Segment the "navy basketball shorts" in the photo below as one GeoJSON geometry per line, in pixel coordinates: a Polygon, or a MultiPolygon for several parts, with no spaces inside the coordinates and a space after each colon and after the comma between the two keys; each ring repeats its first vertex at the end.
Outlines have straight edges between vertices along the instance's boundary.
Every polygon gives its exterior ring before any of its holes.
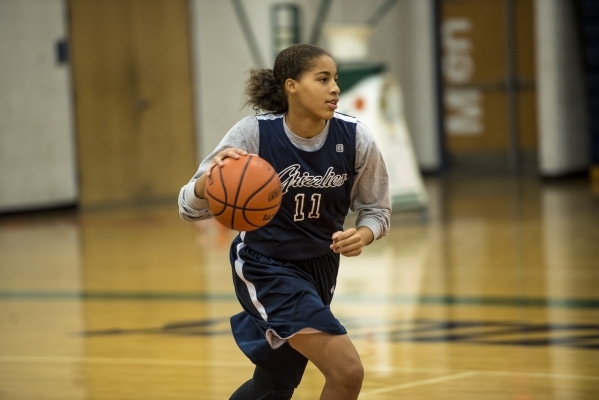
{"type": "Polygon", "coordinates": [[[329,307],[333,297],[339,265],[339,254],[329,252],[322,256],[313,259],[287,261],[268,257],[254,251],[245,245],[238,235],[231,244],[230,257],[234,284],[237,297],[244,311],[231,317],[231,325],[234,337],[239,347],[253,363],[267,370],[280,381],[289,387],[298,387],[307,364],[307,359],[289,345],[286,339],[296,334],[305,334],[321,332],[337,335],[347,334],[346,330],[334,316],[329,307]]]}

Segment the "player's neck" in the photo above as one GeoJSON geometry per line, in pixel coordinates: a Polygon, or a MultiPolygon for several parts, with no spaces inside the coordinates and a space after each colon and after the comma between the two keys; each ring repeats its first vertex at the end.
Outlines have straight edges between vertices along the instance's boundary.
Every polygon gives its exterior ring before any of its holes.
{"type": "Polygon", "coordinates": [[[324,128],[326,124],[326,121],[322,119],[315,119],[293,113],[288,112],[285,116],[285,121],[289,129],[296,135],[303,138],[309,139],[321,133],[324,128]]]}

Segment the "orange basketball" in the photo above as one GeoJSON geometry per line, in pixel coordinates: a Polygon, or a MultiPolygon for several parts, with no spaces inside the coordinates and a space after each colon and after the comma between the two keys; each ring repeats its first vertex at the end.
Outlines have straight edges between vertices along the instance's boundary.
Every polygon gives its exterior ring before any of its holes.
{"type": "Polygon", "coordinates": [[[268,162],[256,155],[251,154],[247,155],[240,155],[239,159],[225,158],[223,167],[215,166],[212,170],[211,175],[207,180],[205,188],[205,195],[210,209],[215,219],[227,228],[239,231],[251,231],[259,228],[271,221],[279,209],[282,198],[281,182],[276,171],[268,162]]]}

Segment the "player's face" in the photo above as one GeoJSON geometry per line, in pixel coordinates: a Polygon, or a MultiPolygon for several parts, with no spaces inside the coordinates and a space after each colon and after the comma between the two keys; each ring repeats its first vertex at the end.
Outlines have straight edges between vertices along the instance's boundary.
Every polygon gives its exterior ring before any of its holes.
{"type": "Polygon", "coordinates": [[[295,97],[297,101],[297,105],[301,108],[303,112],[315,118],[327,120],[332,118],[337,107],[340,90],[336,82],[338,78],[336,64],[329,56],[321,56],[316,60],[313,68],[303,73],[299,81],[295,82],[295,97]]]}

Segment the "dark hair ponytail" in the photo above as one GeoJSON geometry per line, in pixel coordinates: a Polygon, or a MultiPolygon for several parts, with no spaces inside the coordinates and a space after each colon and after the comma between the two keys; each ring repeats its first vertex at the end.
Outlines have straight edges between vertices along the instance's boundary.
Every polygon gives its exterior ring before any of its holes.
{"type": "Polygon", "coordinates": [[[276,113],[285,113],[288,109],[287,97],[284,89],[284,85],[287,79],[299,80],[303,73],[313,68],[316,59],[322,56],[328,56],[332,58],[325,50],[315,46],[304,44],[297,44],[289,47],[281,51],[276,58],[273,69],[251,69],[249,72],[249,77],[246,83],[245,93],[248,99],[245,105],[251,105],[256,112],[263,111],[270,111],[276,113]]]}
{"type": "Polygon", "coordinates": [[[282,113],[287,111],[288,107],[287,99],[282,84],[278,82],[273,73],[273,69],[251,69],[249,72],[249,77],[246,83],[245,93],[248,98],[246,105],[251,104],[253,109],[257,112],[261,110],[266,111],[271,111],[275,113],[282,113]]]}

